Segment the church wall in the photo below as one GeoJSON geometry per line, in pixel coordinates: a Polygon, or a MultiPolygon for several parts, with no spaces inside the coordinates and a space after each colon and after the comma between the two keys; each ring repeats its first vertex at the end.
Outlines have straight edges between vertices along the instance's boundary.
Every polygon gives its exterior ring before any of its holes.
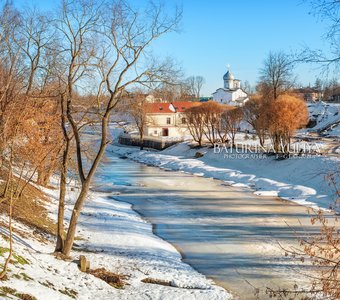
{"type": "Polygon", "coordinates": [[[228,87],[230,89],[234,89],[234,80],[230,79],[232,80],[229,80],[228,87]]]}
{"type": "Polygon", "coordinates": [[[225,91],[221,89],[220,88],[213,96],[213,100],[219,103],[223,103],[224,104],[229,103],[232,99],[232,94],[229,92],[225,91]]]}
{"type": "Polygon", "coordinates": [[[236,101],[235,100],[241,97],[247,97],[247,94],[240,89],[239,89],[235,91],[234,91],[232,95],[232,101],[236,101]]]}

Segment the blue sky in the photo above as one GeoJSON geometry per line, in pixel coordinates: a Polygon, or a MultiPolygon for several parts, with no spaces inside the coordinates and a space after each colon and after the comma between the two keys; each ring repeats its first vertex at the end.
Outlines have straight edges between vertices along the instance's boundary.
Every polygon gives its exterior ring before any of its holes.
{"type": "MultiPolygon", "coordinates": [[[[178,3],[183,6],[183,17],[180,33],[172,33],[159,40],[154,46],[154,52],[164,56],[171,56],[181,63],[186,76],[195,75],[201,75],[205,77],[206,83],[203,89],[203,94],[208,96],[223,84],[222,77],[226,70],[226,64],[230,65],[235,77],[243,81],[247,80],[252,84],[256,83],[262,63],[269,51],[283,50],[287,52],[297,51],[305,45],[315,48],[327,49],[327,44],[323,41],[322,36],[326,29],[326,24],[309,14],[310,8],[308,1],[297,0],[164,0],[167,5],[178,3]]],[[[313,84],[320,71],[313,66],[305,66],[297,67],[296,72],[299,81],[303,84],[313,84]]],[[[33,3],[39,7],[46,8],[53,7],[54,1],[18,0],[14,2],[20,7],[24,3],[33,3]]]]}
{"type": "MultiPolygon", "coordinates": [[[[159,42],[156,48],[159,51],[173,56],[181,62],[187,75],[203,75],[206,79],[206,84],[203,91],[204,95],[209,95],[223,84],[222,77],[226,70],[226,65],[230,63],[231,69],[235,76],[243,81],[247,80],[252,84],[256,83],[263,60],[270,51],[282,50],[287,52],[299,50],[305,45],[317,48],[326,48],[327,44],[323,41],[322,36],[325,32],[326,24],[319,22],[317,18],[309,14],[310,8],[308,3],[297,0],[240,0],[236,1],[226,0],[183,0],[184,14],[182,24],[182,32],[178,34],[172,34],[159,42]]],[[[319,75],[320,71],[311,66],[297,67],[296,73],[299,82],[306,84],[315,82],[315,77],[319,75]]]]}

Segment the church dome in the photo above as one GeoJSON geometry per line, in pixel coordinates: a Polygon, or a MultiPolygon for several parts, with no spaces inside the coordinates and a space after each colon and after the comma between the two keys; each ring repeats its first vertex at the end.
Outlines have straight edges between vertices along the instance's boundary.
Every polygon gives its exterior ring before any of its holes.
{"type": "Polygon", "coordinates": [[[226,74],[223,76],[223,80],[234,80],[234,75],[228,70],[226,74]]]}

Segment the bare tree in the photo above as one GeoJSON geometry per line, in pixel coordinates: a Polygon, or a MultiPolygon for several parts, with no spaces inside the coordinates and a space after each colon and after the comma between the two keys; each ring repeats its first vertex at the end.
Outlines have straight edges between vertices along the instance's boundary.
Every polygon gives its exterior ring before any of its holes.
{"type": "Polygon", "coordinates": [[[69,133],[67,129],[67,121],[65,113],[65,101],[63,92],[60,95],[60,119],[61,123],[60,123],[63,136],[62,159],[60,166],[60,172],[59,193],[58,210],[57,233],[57,240],[55,250],[55,252],[62,252],[64,245],[65,235],[64,231],[65,229],[64,222],[65,200],[66,196],[67,174],[69,170],[69,162],[71,149],[71,144],[72,138],[69,133]]]}
{"type": "Polygon", "coordinates": [[[169,102],[176,101],[180,96],[177,86],[174,86],[164,83],[156,87],[152,92],[152,94],[155,98],[160,99],[162,100],[160,101],[169,102]]]}
{"type": "Polygon", "coordinates": [[[204,124],[203,131],[205,136],[211,144],[212,145],[214,145],[218,140],[219,134],[218,134],[220,126],[220,122],[221,116],[224,110],[223,106],[222,105],[218,103],[213,101],[209,101],[209,102],[204,103],[200,106],[203,111],[203,120],[204,124]]]}
{"type": "Polygon", "coordinates": [[[248,94],[252,94],[254,91],[253,87],[251,85],[247,79],[242,85],[242,89],[248,94]]]}
{"type": "Polygon", "coordinates": [[[264,61],[263,67],[260,72],[261,88],[261,92],[263,96],[269,97],[269,99],[275,99],[281,94],[286,92],[293,87],[294,83],[293,73],[292,73],[294,65],[293,60],[290,56],[282,52],[270,52],[268,56],[264,61]]]}
{"type": "Polygon", "coordinates": [[[191,76],[186,79],[186,83],[188,88],[189,93],[195,97],[197,99],[201,98],[200,97],[202,86],[204,85],[205,81],[204,77],[200,76],[191,76]]]}
{"type": "Polygon", "coordinates": [[[339,91],[340,87],[340,83],[337,78],[334,78],[330,80],[325,82],[323,86],[323,99],[326,100],[330,100],[334,94],[338,91],[339,91]]]}
{"type": "Polygon", "coordinates": [[[195,106],[186,110],[185,113],[187,121],[187,125],[188,129],[194,140],[194,141],[198,143],[199,147],[203,146],[202,145],[204,133],[204,108],[203,110],[201,106],[195,106]]]}
{"type": "MultiPolygon", "coordinates": [[[[193,96],[190,92],[189,90],[186,82],[179,79],[173,78],[174,84],[170,84],[166,82],[161,84],[155,88],[152,92],[152,93],[156,98],[160,99],[164,102],[183,101],[188,101],[192,100],[193,96]]],[[[177,71],[180,72],[180,70],[177,71]]]]}
{"type": "Polygon", "coordinates": [[[127,104],[127,106],[128,106],[126,110],[133,119],[137,127],[139,133],[140,141],[140,150],[144,150],[144,136],[146,127],[151,121],[149,117],[148,119],[147,113],[148,103],[146,103],[145,95],[142,93],[136,92],[138,93],[134,93],[134,97],[129,100],[127,104]]]}
{"type": "Polygon", "coordinates": [[[235,109],[230,109],[223,112],[221,116],[221,126],[227,133],[231,141],[232,146],[235,146],[235,139],[236,135],[239,130],[241,122],[243,119],[243,113],[241,108],[233,108],[235,109]]]}
{"type": "Polygon", "coordinates": [[[94,175],[110,141],[108,135],[108,126],[111,114],[115,108],[125,90],[129,87],[138,84],[146,85],[156,82],[166,81],[171,77],[169,65],[169,60],[162,62],[157,61],[149,57],[148,64],[142,59],[144,55],[148,55],[147,50],[152,42],[168,32],[175,30],[181,15],[179,10],[175,11],[173,17],[165,16],[161,5],[152,4],[144,13],[133,8],[124,1],[105,6],[91,2],[90,1],[74,1],[64,2],[58,27],[63,37],[64,49],[68,50],[67,63],[67,89],[65,93],[66,101],[66,116],[71,127],[75,142],[78,170],[81,187],[80,192],[74,206],[62,252],[66,256],[70,255],[75,235],[77,223],[94,175]],[[99,146],[92,162],[87,159],[88,171],[84,169],[85,162],[83,158],[83,141],[77,119],[79,115],[75,110],[75,88],[78,80],[84,79],[85,75],[90,76],[94,69],[101,75],[101,80],[97,84],[98,95],[102,92],[107,93],[106,101],[98,102],[97,113],[97,121],[101,126],[99,146]]]}
{"type": "Polygon", "coordinates": [[[219,142],[224,143],[226,143],[228,140],[228,129],[226,125],[227,125],[223,117],[223,115],[229,111],[231,109],[233,109],[233,107],[229,106],[231,107],[224,107],[219,118],[218,125],[216,129],[219,140],[219,142]]]}
{"type": "Polygon", "coordinates": [[[20,65],[21,60],[20,49],[16,44],[14,38],[17,33],[20,22],[20,17],[19,13],[10,3],[6,3],[1,11],[0,24],[0,70],[1,74],[0,79],[0,113],[5,111],[6,107],[22,88],[20,84],[22,80],[20,65]]]}
{"type": "Polygon", "coordinates": [[[290,149],[290,145],[291,139],[296,130],[306,125],[308,121],[308,112],[306,102],[297,97],[289,95],[280,95],[276,100],[269,103],[268,112],[267,116],[269,120],[268,125],[268,129],[274,148],[276,152],[280,152],[289,153],[290,149]]]}
{"type": "Polygon", "coordinates": [[[339,72],[340,62],[340,4],[339,0],[309,0],[311,7],[311,13],[318,17],[322,22],[328,22],[328,28],[324,36],[325,39],[329,44],[330,53],[328,54],[321,50],[317,49],[311,49],[310,47],[306,47],[298,56],[297,60],[309,63],[315,63],[319,64],[323,67],[323,71],[330,72],[334,67],[334,71],[339,72]]]}
{"type": "Polygon", "coordinates": [[[58,118],[55,114],[49,115],[47,111],[54,112],[50,108],[48,102],[43,102],[44,107],[36,107],[34,99],[28,98],[23,93],[10,101],[2,115],[3,126],[1,129],[1,139],[7,146],[3,148],[2,157],[6,161],[1,164],[1,173],[5,174],[4,178],[5,184],[0,196],[0,203],[4,203],[8,205],[8,222],[10,250],[0,275],[0,279],[4,277],[11,259],[13,248],[13,232],[12,227],[13,209],[15,204],[22,199],[24,191],[29,184],[33,181],[33,177],[41,172],[40,170],[46,166],[46,161],[51,162],[51,153],[58,150],[58,145],[49,141],[49,139],[56,141],[60,140],[55,132],[46,129],[54,127],[60,128],[53,123],[53,118],[58,118]],[[24,98],[28,102],[25,106],[21,105],[24,98]]]}
{"type": "Polygon", "coordinates": [[[271,297],[275,297],[279,299],[340,299],[340,280],[339,276],[340,270],[340,241],[339,220],[335,211],[339,211],[340,199],[340,189],[339,185],[340,171],[337,167],[333,172],[329,173],[325,177],[329,184],[329,188],[334,194],[336,198],[334,203],[330,208],[334,212],[326,212],[323,210],[312,210],[313,215],[311,219],[312,226],[316,226],[315,233],[299,238],[300,247],[289,247],[281,246],[285,256],[290,258],[295,262],[299,261],[301,266],[306,266],[310,267],[311,265],[315,267],[313,274],[309,271],[305,273],[298,273],[305,276],[310,282],[310,286],[305,287],[296,285],[290,289],[284,288],[275,289],[267,288],[267,294],[271,297]]]}
{"type": "Polygon", "coordinates": [[[269,121],[267,116],[268,108],[269,103],[263,99],[263,97],[256,95],[251,97],[249,101],[248,100],[242,108],[245,121],[254,128],[259,139],[260,144],[263,148],[265,140],[268,127],[268,121],[269,121]]]}
{"type": "Polygon", "coordinates": [[[50,31],[49,21],[46,17],[35,9],[27,9],[21,13],[20,24],[18,28],[18,34],[16,34],[15,39],[17,45],[20,49],[27,65],[25,72],[27,75],[27,80],[25,92],[28,96],[34,86],[34,82],[38,74],[39,69],[43,69],[42,58],[46,52],[53,35],[50,31]]]}

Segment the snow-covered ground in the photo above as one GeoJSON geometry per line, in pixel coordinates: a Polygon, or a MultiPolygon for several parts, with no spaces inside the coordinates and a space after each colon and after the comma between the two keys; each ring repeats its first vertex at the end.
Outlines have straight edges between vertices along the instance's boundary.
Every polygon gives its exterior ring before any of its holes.
{"type": "Polygon", "coordinates": [[[336,125],[335,125],[331,127],[329,131],[327,131],[327,133],[328,135],[334,137],[338,137],[339,139],[340,135],[340,124],[336,125]]]}
{"type": "Polygon", "coordinates": [[[310,116],[310,118],[316,120],[317,122],[316,126],[307,130],[310,132],[319,131],[317,130],[322,130],[335,123],[340,122],[340,104],[338,103],[333,103],[318,102],[314,103],[308,103],[308,107],[310,116]]]}
{"type": "Polygon", "coordinates": [[[258,157],[260,156],[253,156],[237,155],[235,152],[227,154],[224,150],[216,154],[213,148],[191,149],[188,142],[185,142],[171,147],[162,151],[140,151],[133,147],[112,146],[111,150],[119,154],[140,162],[160,167],[166,169],[187,172],[200,176],[210,177],[222,180],[231,185],[236,186],[248,187],[254,189],[254,193],[258,195],[269,196],[277,196],[304,205],[315,208],[320,207],[326,209],[334,202],[336,198],[334,192],[325,177],[332,172],[340,170],[340,159],[337,157],[329,157],[315,156],[308,158],[297,158],[282,160],[278,160],[272,156],[258,157]],[[194,158],[197,151],[205,155],[203,157],[194,158]]]}
{"type": "MultiPolygon", "coordinates": [[[[22,293],[29,294],[39,299],[134,299],[230,299],[231,295],[186,264],[181,261],[181,257],[174,247],[153,234],[151,225],[141,218],[137,213],[132,210],[131,205],[110,199],[106,193],[91,192],[80,218],[77,234],[76,246],[78,250],[72,252],[73,259],[78,259],[82,253],[91,261],[91,269],[104,267],[108,271],[129,276],[126,280],[127,285],[122,289],[116,289],[105,282],[89,274],[80,272],[75,261],[65,261],[57,259],[51,254],[54,249],[54,241],[40,242],[34,238],[34,228],[30,228],[16,221],[14,227],[20,230],[21,234],[16,233],[14,239],[14,250],[16,257],[26,259],[10,265],[9,279],[5,281],[0,281],[0,287],[8,287],[22,293]],[[146,278],[168,281],[171,286],[141,282],[146,278]]],[[[44,190],[52,200],[49,205],[50,217],[56,219],[57,203],[57,190],[44,190]]],[[[76,195],[76,188],[74,192],[69,191],[70,196],[67,201],[66,214],[69,219],[71,206],[76,195]]],[[[0,236],[0,249],[8,248],[8,242],[0,236]]],[[[0,259],[1,264],[8,253],[2,252],[0,259]]],[[[2,234],[7,234],[6,229],[1,228],[2,234]]],[[[1,221],[7,222],[2,215],[1,221]]],[[[13,296],[8,296],[12,299],[19,299],[13,296]]],[[[4,294],[0,290],[0,297],[4,294]]]]}
{"type": "MultiPolygon", "coordinates": [[[[111,199],[106,193],[92,192],[81,215],[76,244],[77,251],[73,251],[72,256],[77,260],[82,253],[91,261],[91,269],[103,267],[109,271],[128,276],[124,289],[113,288],[105,282],[89,274],[80,272],[75,261],[65,261],[57,259],[51,254],[54,249],[54,239],[45,242],[35,239],[34,229],[17,222],[14,227],[24,234],[15,233],[14,248],[16,263],[10,265],[10,280],[0,281],[0,287],[9,287],[17,291],[32,295],[38,299],[168,299],[230,299],[231,295],[186,264],[181,261],[181,256],[173,246],[153,234],[151,225],[132,210],[131,205],[111,199]],[[147,278],[168,282],[172,286],[166,286],[141,282],[147,278]]],[[[318,157],[277,160],[273,157],[247,157],[231,152],[222,151],[218,153],[211,148],[192,149],[186,141],[162,151],[141,151],[137,148],[116,145],[109,146],[109,150],[137,161],[166,169],[190,173],[200,176],[210,177],[222,180],[229,185],[253,189],[255,194],[266,196],[278,196],[310,207],[327,209],[335,199],[334,191],[325,178],[330,172],[340,171],[340,157],[318,157]],[[204,155],[199,158],[194,158],[197,151],[204,155]]],[[[314,128],[301,131],[299,137],[325,128],[340,121],[340,104],[317,103],[309,105],[310,114],[317,119],[317,124],[314,128]]],[[[51,203],[47,203],[51,218],[56,220],[58,190],[43,190],[51,198],[51,203]]],[[[250,145],[258,144],[257,139],[250,134],[245,138],[245,133],[239,133],[236,138],[237,142],[250,145]]],[[[73,187],[73,193],[70,189],[66,210],[66,220],[70,216],[70,212],[77,190],[73,187]]],[[[0,265],[4,260],[9,242],[0,236],[0,265]]],[[[115,137],[121,132],[127,123],[121,122],[109,126],[115,137]]],[[[339,138],[339,125],[327,129],[327,134],[339,138]]],[[[1,234],[7,234],[6,228],[0,227],[1,234]]],[[[6,223],[4,216],[0,216],[0,221],[6,223]]]]}

